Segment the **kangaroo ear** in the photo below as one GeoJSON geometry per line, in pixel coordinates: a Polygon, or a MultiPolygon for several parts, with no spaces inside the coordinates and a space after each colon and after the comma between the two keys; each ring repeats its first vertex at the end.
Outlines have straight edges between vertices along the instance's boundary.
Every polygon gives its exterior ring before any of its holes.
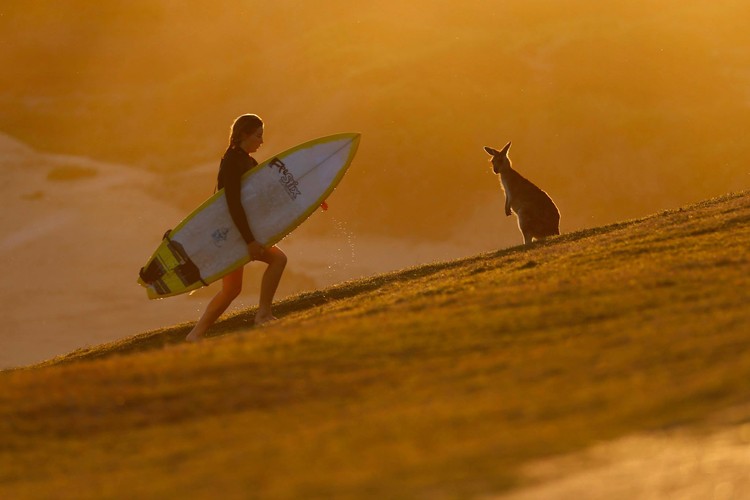
{"type": "Polygon", "coordinates": [[[486,145],[484,148],[487,153],[492,156],[496,156],[501,154],[500,152],[490,147],[486,147],[486,145]]]}
{"type": "Polygon", "coordinates": [[[508,142],[508,143],[503,149],[500,154],[504,155],[508,155],[507,154],[510,148],[512,143],[510,142],[508,142]]]}

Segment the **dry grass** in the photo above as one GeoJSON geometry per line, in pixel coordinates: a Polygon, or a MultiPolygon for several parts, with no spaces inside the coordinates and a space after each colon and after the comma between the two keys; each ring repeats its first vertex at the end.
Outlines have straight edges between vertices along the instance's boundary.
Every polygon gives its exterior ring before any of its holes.
{"type": "Polygon", "coordinates": [[[519,247],[371,278],[288,299],[277,306],[282,320],[270,327],[251,329],[252,309],[217,324],[212,340],[197,346],[179,344],[189,324],[153,332],[0,376],[0,496],[6,498],[59,496],[94,497],[208,497],[220,492],[229,498],[350,497],[364,498],[467,497],[504,492],[518,484],[521,466],[539,458],[572,451],[639,431],[700,424],[719,410],[750,402],[750,311],[747,306],[750,281],[750,195],[741,193],[643,219],[566,235],[527,248],[519,247]]]}

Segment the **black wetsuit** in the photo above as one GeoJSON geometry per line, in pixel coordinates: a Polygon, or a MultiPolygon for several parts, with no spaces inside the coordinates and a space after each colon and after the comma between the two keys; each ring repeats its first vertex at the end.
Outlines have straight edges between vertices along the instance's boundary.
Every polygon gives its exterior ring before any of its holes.
{"type": "Polygon", "coordinates": [[[225,153],[221,161],[217,182],[218,189],[224,188],[227,203],[231,218],[241,234],[246,243],[251,243],[255,240],[247,221],[247,217],[243,206],[241,202],[241,178],[243,174],[254,167],[258,164],[248,153],[238,146],[230,146],[225,153]]]}

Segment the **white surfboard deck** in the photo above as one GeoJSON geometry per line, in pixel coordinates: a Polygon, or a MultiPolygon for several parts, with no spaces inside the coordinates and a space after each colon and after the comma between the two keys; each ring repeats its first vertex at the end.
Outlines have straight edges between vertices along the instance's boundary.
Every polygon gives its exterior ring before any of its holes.
{"type": "MultiPolygon", "coordinates": [[[[325,137],[307,142],[272,157],[250,170],[242,178],[241,197],[251,230],[257,241],[266,247],[277,243],[310,216],[333,191],[349,167],[359,145],[360,134],[348,133],[325,137]]],[[[141,271],[138,283],[145,287],[149,298],[162,298],[189,292],[215,281],[248,262],[247,246],[232,220],[228,210],[223,188],[207,200],[164,236],[162,242],[141,271]]]]}

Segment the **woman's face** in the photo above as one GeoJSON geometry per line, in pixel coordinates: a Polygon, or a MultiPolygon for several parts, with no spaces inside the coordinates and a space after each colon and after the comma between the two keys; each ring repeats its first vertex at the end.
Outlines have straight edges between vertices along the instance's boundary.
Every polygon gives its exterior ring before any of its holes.
{"type": "Polygon", "coordinates": [[[246,152],[251,153],[256,152],[263,143],[263,127],[261,126],[253,132],[246,134],[240,145],[246,152]]]}

